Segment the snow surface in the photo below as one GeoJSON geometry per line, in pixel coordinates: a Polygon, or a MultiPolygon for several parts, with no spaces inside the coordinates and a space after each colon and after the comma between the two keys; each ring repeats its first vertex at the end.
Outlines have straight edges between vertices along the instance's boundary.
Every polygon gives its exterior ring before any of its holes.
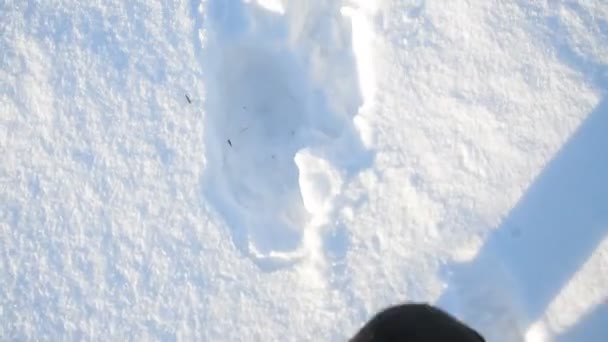
{"type": "Polygon", "coordinates": [[[70,340],[339,341],[349,338],[378,308],[404,301],[427,301],[441,306],[482,332],[489,341],[608,341],[608,3],[602,0],[555,1],[307,0],[38,1],[7,0],[0,7],[0,340],[70,340]]]}

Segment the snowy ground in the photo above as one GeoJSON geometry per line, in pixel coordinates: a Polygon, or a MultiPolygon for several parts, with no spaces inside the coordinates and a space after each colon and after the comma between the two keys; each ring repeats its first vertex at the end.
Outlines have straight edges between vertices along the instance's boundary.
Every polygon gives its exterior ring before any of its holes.
{"type": "Polygon", "coordinates": [[[440,305],[481,331],[491,341],[608,341],[608,3],[602,0],[556,1],[307,0],[37,1],[7,0],[0,5],[0,340],[77,340],[344,341],[379,308],[402,301],[426,301],[440,305]]]}

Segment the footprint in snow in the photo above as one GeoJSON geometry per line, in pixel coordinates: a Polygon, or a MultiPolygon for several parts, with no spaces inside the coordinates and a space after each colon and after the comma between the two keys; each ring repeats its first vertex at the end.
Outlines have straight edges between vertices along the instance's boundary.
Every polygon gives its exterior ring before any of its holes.
{"type": "Polygon", "coordinates": [[[321,213],[331,206],[332,199],[339,192],[340,176],[331,163],[338,164],[338,169],[353,169],[353,158],[362,148],[351,121],[360,104],[354,60],[344,57],[344,51],[350,48],[348,24],[320,18],[309,8],[299,8],[298,16],[273,12],[256,5],[217,0],[209,2],[205,27],[207,36],[202,55],[207,87],[205,111],[205,146],[208,162],[202,185],[205,198],[223,218],[237,247],[263,269],[274,270],[297,262],[310,252],[306,247],[306,231],[321,213]],[[329,30],[334,41],[328,41],[320,30],[329,30]],[[313,150],[322,151],[323,157],[315,156],[313,150]],[[322,25],[312,21],[330,21],[322,25]],[[350,151],[342,150],[347,144],[350,151]]]}

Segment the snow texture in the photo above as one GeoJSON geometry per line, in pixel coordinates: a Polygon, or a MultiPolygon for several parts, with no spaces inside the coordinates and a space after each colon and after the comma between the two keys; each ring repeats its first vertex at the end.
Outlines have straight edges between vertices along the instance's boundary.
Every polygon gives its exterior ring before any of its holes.
{"type": "Polygon", "coordinates": [[[608,341],[608,6],[604,0],[555,1],[309,0],[35,1],[5,0],[0,7],[0,340],[61,340],[344,341],[379,309],[405,300],[437,304],[481,331],[488,341],[608,341]]]}

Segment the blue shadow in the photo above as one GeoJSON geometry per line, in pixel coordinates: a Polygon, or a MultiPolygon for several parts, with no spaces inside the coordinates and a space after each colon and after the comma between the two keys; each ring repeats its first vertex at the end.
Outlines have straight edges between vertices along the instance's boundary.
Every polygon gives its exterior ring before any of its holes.
{"type": "Polygon", "coordinates": [[[565,332],[554,339],[555,342],[571,342],[575,341],[596,342],[603,342],[608,341],[608,304],[598,304],[593,310],[583,317],[572,327],[565,332]]]}
{"type": "MultiPolygon", "coordinates": [[[[605,97],[540,174],[517,204],[511,211],[498,229],[493,232],[474,260],[454,267],[454,281],[458,281],[460,275],[481,274],[477,282],[493,282],[492,275],[484,273],[488,265],[505,268],[516,282],[513,291],[520,295],[522,308],[529,315],[523,323],[528,325],[540,318],[552,300],[592,254],[608,232],[608,99],[605,97]],[[500,265],[495,264],[499,259],[500,265]]],[[[439,301],[440,305],[449,301],[445,294],[439,301]]]]}
{"type": "Polygon", "coordinates": [[[527,308],[533,320],[537,318],[543,313],[550,302],[595,250],[608,231],[608,101],[605,97],[563,148],[538,177],[503,223],[497,233],[487,245],[491,247],[498,247],[499,254],[504,257],[505,263],[517,278],[525,282],[521,287],[522,295],[527,301],[527,308]]]}

